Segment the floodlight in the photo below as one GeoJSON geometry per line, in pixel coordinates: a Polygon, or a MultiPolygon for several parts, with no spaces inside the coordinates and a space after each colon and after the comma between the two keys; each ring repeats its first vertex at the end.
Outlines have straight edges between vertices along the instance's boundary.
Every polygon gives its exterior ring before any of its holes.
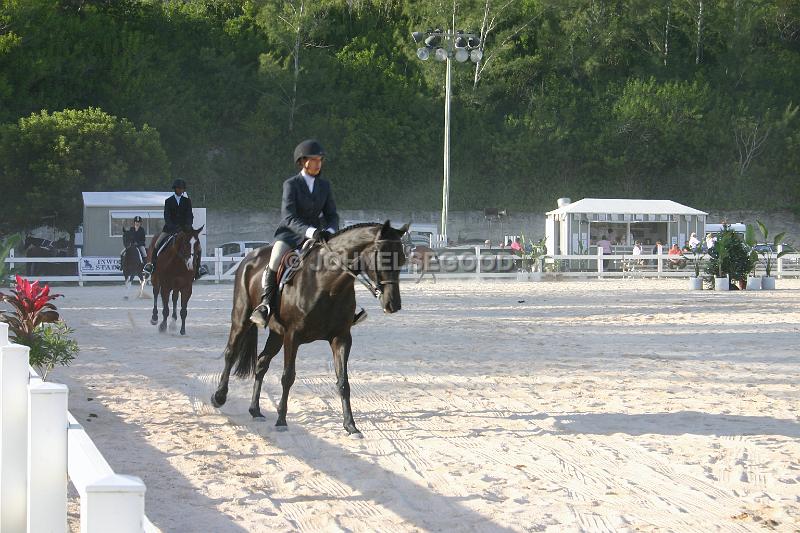
{"type": "Polygon", "coordinates": [[[474,49],[470,51],[470,59],[475,63],[479,62],[482,58],[483,56],[483,52],[479,49],[474,49]]]}
{"type": "Polygon", "coordinates": [[[418,43],[422,41],[425,35],[421,32],[416,31],[411,33],[413,39],[415,43],[418,43]]]}
{"type": "Polygon", "coordinates": [[[435,59],[438,61],[446,61],[448,56],[447,52],[445,49],[441,48],[437,48],[435,54],[435,59]]]}
{"type": "Polygon", "coordinates": [[[456,61],[462,63],[466,61],[470,58],[470,54],[467,50],[463,48],[458,48],[455,53],[455,57],[456,61]]]}
{"type": "Polygon", "coordinates": [[[428,48],[422,47],[418,49],[417,48],[416,54],[419,59],[424,61],[428,59],[429,59],[430,55],[428,48]]]}
{"type": "Polygon", "coordinates": [[[440,41],[441,40],[439,36],[434,35],[430,35],[426,38],[425,38],[424,42],[427,47],[432,48],[438,46],[438,45],[440,41]]]}
{"type": "Polygon", "coordinates": [[[467,45],[467,40],[464,36],[459,36],[455,38],[454,44],[455,48],[465,48],[467,45]]]}
{"type": "Polygon", "coordinates": [[[481,42],[479,37],[475,36],[469,36],[467,40],[467,44],[469,48],[476,48],[480,46],[481,42]]]}

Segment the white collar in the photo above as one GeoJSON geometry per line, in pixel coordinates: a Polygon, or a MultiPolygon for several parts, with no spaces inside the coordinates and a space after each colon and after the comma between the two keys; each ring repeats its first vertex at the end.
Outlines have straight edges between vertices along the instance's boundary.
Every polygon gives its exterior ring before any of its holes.
{"type": "Polygon", "coordinates": [[[315,181],[316,177],[309,174],[307,172],[305,168],[304,168],[302,169],[301,170],[301,174],[309,189],[312,193],[313,193],[315,181]]]}

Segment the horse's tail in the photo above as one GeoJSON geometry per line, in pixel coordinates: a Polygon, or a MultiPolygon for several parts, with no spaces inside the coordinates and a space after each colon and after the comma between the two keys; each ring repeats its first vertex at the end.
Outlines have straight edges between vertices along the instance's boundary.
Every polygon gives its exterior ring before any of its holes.
{"type": "MultiPolygon", "coordinates": [[[[238,316],[239,320],[243,320],[244,324],[239,324],[241,331],[236,343],[232,348],[235,352],[237,364],[234,373],[235,377],[245,378],[256,373],[258,330],[256,325],[249,321],[249,317],[252,310],[250,304],[249,298],[248,281],[252,267],[249,261],[245,258],[236,273],[234,289],[233,314],[238,316]]],[[[231,327],[238,327],[235,323],[231,327]]]]}

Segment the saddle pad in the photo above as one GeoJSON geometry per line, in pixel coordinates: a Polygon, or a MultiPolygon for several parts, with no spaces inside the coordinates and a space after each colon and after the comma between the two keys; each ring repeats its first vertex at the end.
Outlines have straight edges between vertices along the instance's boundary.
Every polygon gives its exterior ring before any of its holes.
{"type": "Polygon", "coordinates": [[[176,235],[177,234],[170,234],[161,244],[156,251],[155,255],[157,256],[175,239],[176,235]]]}
{"type": "Polygon", "coordinates": [[[279,290],[290,281],[299,268],[300,260],[300,256],[296,250],[290,250],[282,256],[277,273],[277,278],[279,281],[279,290]]]}

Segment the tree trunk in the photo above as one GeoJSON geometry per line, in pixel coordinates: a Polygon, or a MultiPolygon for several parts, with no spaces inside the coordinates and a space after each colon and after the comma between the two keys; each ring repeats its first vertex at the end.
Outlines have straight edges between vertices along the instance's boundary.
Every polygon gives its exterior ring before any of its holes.
{"type": "Polygon", "coordinates": [[[703,0],[698,0],[698,13],[696,23],[696,59],[695,57],[696,66],[700,64],[702,53],[702,35],[703,13],[703,0]]]}

